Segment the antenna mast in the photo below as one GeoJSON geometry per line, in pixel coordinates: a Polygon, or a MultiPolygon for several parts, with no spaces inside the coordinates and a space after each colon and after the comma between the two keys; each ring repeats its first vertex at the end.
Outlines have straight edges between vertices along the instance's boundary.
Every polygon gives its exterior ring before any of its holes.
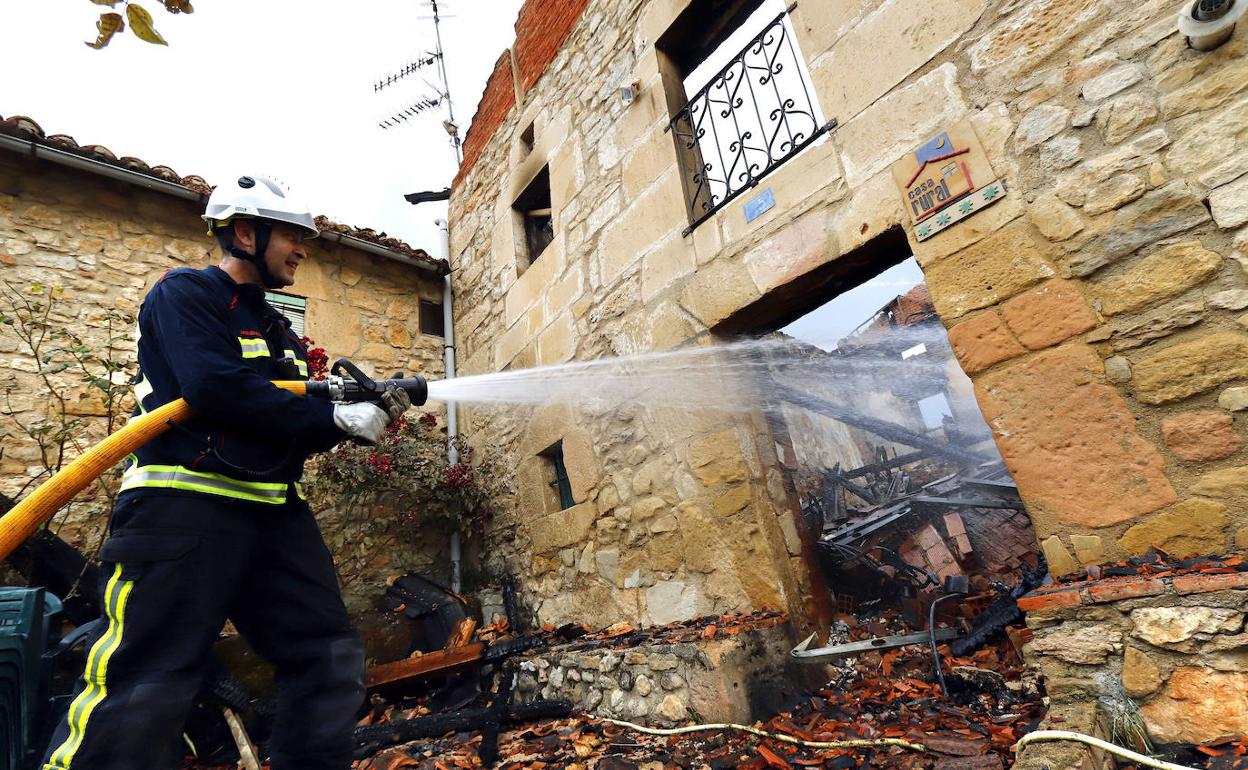
{"type": "Polygon", "coordinates": [[[442,91],[441,96],[447,107],[448,118],[443,124],[450,138],[456,160],[456,167],[462,162],[461,142],[458,132],[458,126],[455,121],[446,68],[445,59],[440,33],[440,15],[438,5],[438,0],[429,0],[432,10],[436,44],[436,55],[441,79],[442,91]]]}

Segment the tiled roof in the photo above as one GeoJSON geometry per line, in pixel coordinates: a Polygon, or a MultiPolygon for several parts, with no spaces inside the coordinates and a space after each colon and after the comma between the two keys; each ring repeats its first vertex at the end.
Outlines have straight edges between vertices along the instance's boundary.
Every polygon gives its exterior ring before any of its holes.
{"type": "MultiPolygon", "coordinates": [[[[136,157],[126,156],[120,157],[102,145],[80,145],[73,137],[63,134],[47,135],[36,121],[24,116],[13,116],[0,121],[0,134],[6,135],[95,160],[135,173],[176,185],[207,197],[213,188],[199,175],[182,176],[168,166],[158,165],[153,166],[136,157]]],[[[442,270],[447,269],[446,261],[432,257],[422,249],[416,248],[398,239],[368,228],[358,228],[335,222],[319,215],[316,219],[317,227],[323,231],[330,231],[378,246],[401,256],[435,266],[442,270]]]]}

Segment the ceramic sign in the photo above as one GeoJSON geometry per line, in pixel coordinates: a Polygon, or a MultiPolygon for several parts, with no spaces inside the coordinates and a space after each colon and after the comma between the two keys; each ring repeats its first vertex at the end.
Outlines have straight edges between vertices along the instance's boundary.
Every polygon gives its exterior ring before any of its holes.
{"type": "Polygon", "coordinates": [[[1003,197],[1006,191],[1005,182],[997,179],[969,121],[962,121],[949,127],[894,164],[892,172],[914,226],[917,240],[922,241],[979,211],[1003,197]]]}

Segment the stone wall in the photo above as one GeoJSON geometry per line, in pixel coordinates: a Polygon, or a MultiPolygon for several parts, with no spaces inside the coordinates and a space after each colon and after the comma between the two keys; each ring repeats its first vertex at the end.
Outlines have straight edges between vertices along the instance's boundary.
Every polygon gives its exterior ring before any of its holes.
{"type": "MultiPolygon", "coordinates": [[[[0,279],[23,291],[32,284],[63,287],[62,312],[51,319],[54,324],[72,328],[90,344],[104,344],[103,313],[112,310],[134,315],[149,287],[167,270],[185,266],[200,268],[219,260],[215,242],[205,234],[200,204],[9,153],[0,153],[0,279]]],[[[297,272],[297,282],[285,292],[307,298],[306,333],[327,350],[331,362],[338,357],[350,357],[366,371],[385,377],[396,370],[442,376],[442,339],[419,333],[418,304],[421,298],[440,301],[440,282],[401,264],[326,240],[309,242],[310,257],[297,272]]],[[[10,327],[0,325],[0,383],[10,396],[4,407],[26,423],[37,421],[54,407],[35,375],[37,368],[10,327]]],[[[7,419],[0,421],[0,492],[13,494],[41,469],[35,445],[7,419]]],[[[81,500],[54,520],[63,537],[84,548],[97,544],[105,520],[98,501],[81,500]]],[[[106,433],[99,403],[71,370],[53,377],[73,413],[87,420],[92,444],[106,433]]],[[[133,328],[116,329],[118,356],[134,364],[133,328]]],[[[124,413],[128,415],[133,403],[127,399],[124,413]]]]}
{"type": "MultiPolygon", "coordinates": [[[[824,115],[839,127],[767,177],[776,206],[747,223],[742,195],[684,236],[688,224],[669,122],[669,104],[683,104],[667,59],[654,44],[690,0],[593,0],[541,77],[525,88],[476,161],[462,169],[451,199],[451,261],[457,273],[458,353],[465,374],[702,344],[716,335],[768,325],[778,303],[811,309],[829,298],[829,287],[895,263],[897,255],[872,255],[901,228],[1030,512],[1055,574],[1160,546],[1175,552],[1212,552],[1248,544],[1248,509],[1236,486],[1248,473],[1243,410],[1248,369],[1248,228],[1246,24],[1222,47],[1204,54],[1185,47],[1171,1],[1052,0],[847,3],[817,0],[799,3],[790,17],[824,115]],[[947,126],[968,119],[1009,193],[1002,201],[921,243],[914,237],[889,165],[947,126]],[[533,265],[523,265],[512,201],[548,165],[556,239],[533,265]],[[636,80],[640,94],[625,106],[616,89],[636,80]],[[532,123],[532,149],[517,137],[532,123]]],[[[499,515],[490,545],[495,567],[514,570],[541,621],[602,623],[781,605],[800,618],[812,605],[790,496],[764,421],[578,413],[560,410],[469,413],[466,428],[507,448],[518,468],[559,438],[579,446],[579,505],[566,513],[526,505],[526,480],[518,475],[518,504],[499,515]]]]}
{"type": "MultiPolygon", "coordinates": [[[[1109,579],[1039,592],[1019,602],[1028,608],[1027,622],[1035,637],[1024,649],[1028,662],[1042,674],[1056,715],[1095,701],[1103,718],[1102,731],[1123,730],[1124,717],[1137,716],[1156,743],[1197,743],[1248,731],[1248,667],[1244,666],[1248,643],[1245,625],[1248,601],[1248,572],[1109,579]]],[[[1055,729],[1081,729],[1067,727],[1050,718],[1055,729]]]]}

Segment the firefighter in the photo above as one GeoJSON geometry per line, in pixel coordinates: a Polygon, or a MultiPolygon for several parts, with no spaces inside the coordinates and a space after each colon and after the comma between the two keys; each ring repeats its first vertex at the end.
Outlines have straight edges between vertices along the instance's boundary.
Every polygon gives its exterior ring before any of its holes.
{"type": "Polygon", "coordinates": [[[228,618],[258,653],[274,664],[279,703],[270,746],[273,770],[344,770],[351,765],[351,730],[363,698],[364,648],[348,621],[331,558],[299,485],[306,457],[349,439],[376,443],[387,426],[411,405],[407,394],[395,388],[385,394],[381,407],[370,403],[338,404],[299,397],[271,385],[270,380],[308,379],[307,350],[284,317],[265,301],[265,290],[289,286],[307,255],[303,242],[318,235],[311,213],[278,185],[262,176],[245,176],[215,188],[204,215],[223,252],[219,265],[199,270],[180,268],[166,273],[147,294],[139,314],[136,415],[182,397],[197,415],[143,446],[127,459],[107,541],[101,549],[103,618],[90,646],[83,679],[47,750],[42,770],[163,770],[178,765],[184,719],[205,677],[211,648],[228,618]]]}

